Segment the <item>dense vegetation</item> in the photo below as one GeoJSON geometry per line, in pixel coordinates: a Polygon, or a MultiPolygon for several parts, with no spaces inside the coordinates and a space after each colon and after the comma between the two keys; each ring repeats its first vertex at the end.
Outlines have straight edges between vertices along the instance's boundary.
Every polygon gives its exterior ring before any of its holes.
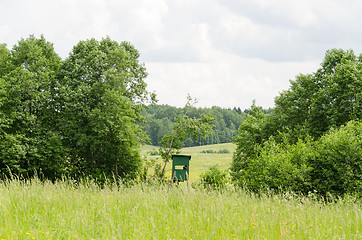
{"type": "Polygon", "coordinates": [[[237,145],[237,149],[231,167],[233,179],[238,185],[243,186],[255,191],[267,188],[277,190],[288,189],[304,193],[317,192],[322,195],[354,193],[361,194],[362,186],[362,125],[360,121],[362,116],[362,54],[358,57],[351,51],[332,49],[327,52],[321,67],[315,73],[297,76],[295,81],[291,81],[291,87],[275,98],[275,107],[270,114],[265,115],[262,109],[254,104],[252,106],[240,127],[234,140],[237,145]]]}
{"type": "Polygon", "coordinates": [[[28,39],[22,39],[9,51],[5,45],[0,45],[0,172],[3,176],[13,174],[26,177],[30,177],[36,173],[50,179],[60,178],[65,173],[73,177],[86,175],[97,178],[117,176],[136,176],[141,166],[141,159],[139,155],[139,144],[147,138],[136,122],[142,119],[141,113],[143,104],[154,97],[147,92],[144,79],[147,75],[144,66],[138,60],[139,52],[128,42],[117,43],[108,38],[98,41],[94,39],[79,42],[64,61],[55,52],[53,46],[42,37],[38,39],[31,35],[28,39]]]}
{"type": "Polygon", "coordinates": [[[187,107],[179,108],[167,105],[150,105],[144,112],[143,114],[146,119],[146,122],[141,124],[143,126],[144,130],[150,138],[150,143],[155,146],[159,146],[161,140],[163,136],[172,132],[172,128],[177,122],[177,118],[180,114],[184,114],[190,118],[201,118],[204,114],[213,118],[211,134],[205,137],[200,137],[195,140],[192,136],[188,136],[184,144],[185,147],[187,147],[232,142],[232,138],[236,135],[234,134],[242,122],[245,113],[240,110],[240,108],[228,109],[217,107],[205,108],[187,107]]]}

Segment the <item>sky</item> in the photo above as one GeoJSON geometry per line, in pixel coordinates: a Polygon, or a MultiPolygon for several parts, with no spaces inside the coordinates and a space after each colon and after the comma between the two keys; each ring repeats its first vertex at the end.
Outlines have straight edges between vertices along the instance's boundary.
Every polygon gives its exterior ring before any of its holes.
{"type": "Polygon", "coordinates": [[[358,56],[362,51],[362,13],[362,1],[353,0],[190,0],[24,0],[0,0],[0,43],[6,43],[10,50],[21,38],[26,38],[32,34],[38,37],[42,35],[53,44],[56,51],[64,60],[79,41],[94,38],[98,40],[108,36],[115,41],[129,41],[140,51],[140,61],[145,64],[148,74],[145,80],[148,85],[148,90],[156,93],[159,104],[165,104],[180,107],[185,105],[188,94],[198,100],[197,107],[206,107],[219,106],[225,108],[239,107],[243,109],[249,108],[255,99],[256,104],[265,108],[274,107],[274,98],[289,87],[290,83],[297,75],[312,73],[318,69],[326,51],[333,48],[352,49],[358,56]]]}

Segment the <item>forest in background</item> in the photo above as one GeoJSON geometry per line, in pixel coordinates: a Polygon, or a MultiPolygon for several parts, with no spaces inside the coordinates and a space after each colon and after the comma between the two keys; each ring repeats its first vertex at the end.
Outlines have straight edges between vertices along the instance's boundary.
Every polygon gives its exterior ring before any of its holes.
{"type": "Polygon", "coordinates": [[[143,128],[143,129],[150,138],[150,145],[159,146],[160,141],[164,135],[169,134],[172,130],[172,128],[176,122],[176,118],[181,114],[185,114],[191,118],[198,118],[205,114],[214,118],[212,125],[212,134],[205,138],[201,137],[196,141],[192,138],[190,136],[184,144],[185,147],[199,146],[212,144],[227,143],[231,142],[244,117],[247,114],[239,108],[227,109],[215,106],[208,108],[185,107],[181,108],[168,105],[158,105],[154,104],[149,106],[143,111],[142,115],[145,117],[146,121],[140,124],[143,128]]]}

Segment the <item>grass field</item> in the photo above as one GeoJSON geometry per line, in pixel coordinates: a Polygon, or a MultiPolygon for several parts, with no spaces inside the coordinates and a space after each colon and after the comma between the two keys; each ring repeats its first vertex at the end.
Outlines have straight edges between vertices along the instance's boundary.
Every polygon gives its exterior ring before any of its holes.
{"type": "MultiPolygon", "coordinates": [[[[48,181],[44,182],[34,179],[25,182],[15,179],[0,182],[0,240],[18,240],[39,239],[43,240],[68,239],[96,240],[117,239],[197,239],[201,240],[240,239],[362,239],[362,201],[349,196],[326,203],[314,196],[304,197],[289,193],[256,195],[240,189],[229,188],[222,192],[211,191],[189,188],[184,184],[179,186],[135,184],[126,186],[121,184],[110,184],[103,188],[90,181],[79,182],[64,180],[53,183],[48,181]]],[[[221,168],[228,169],[235,146],[231,144],[224,144],[182,149],[182,153],[191,155],[191,179],[195,179],[212,165],[219,164],[221,168]],[[202,154],[203,149],[216,151],[230,149],[230,154],[202,154]]],[[[146,145],[142,150],[143,155],[156,148],[146,145]]]]}
{"type": "MultiPolygon", "coordinates": [[[[232,159],[233,152],[235,151],[236,146],[232,143],[225,143],[223,144],[219,144],[203,146],[195,147],[183,148],[180,154],[191,155],[190,166],[190,181],[193,182],[199,179],[200,174],[208,170],[210,166],[218,165],[222,169],[226,169],[230,166],[232,159]],[[222,154],[215,153],[209,154],[200,152],[207,150],[212,150],[213,152],[217,152],[226,149],[230,153],[220,153],[222,154]]],[[[142,147],[141,155],[151,158],[157,159],[157,162],[161,163],[160,156],[150,156],[149,152],[156,150],[158,150],[158,148],[154,146],[147,145],[142,147]]],[[[171,163],[168,163],[166,170],[166,176],[171,177],[171,163]]]]}
{"type": "Polygon", "coordinates": [[[289,194],[283,195],[267,195],[258,196],[242,191],[229,190],[222,193],[180,188],[174,187],[137,185],[130,187],[118,186],[114,185],[106,188],[100,188],[91,182],[87,182],[78,184],[70,181],[60,181],[56,183],[47,182],[43,183],[36,179],[25,183],[15,180],[0,183],[0,240],[17,239],[122,239],[281,239],[362,239],[362,225],[361,202],[344,199],[329,204],[289,194]]]}

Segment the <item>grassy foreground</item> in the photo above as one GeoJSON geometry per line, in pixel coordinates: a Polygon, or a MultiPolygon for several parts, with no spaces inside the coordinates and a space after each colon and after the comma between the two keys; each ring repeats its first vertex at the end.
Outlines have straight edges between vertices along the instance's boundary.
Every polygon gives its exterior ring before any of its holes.
{"type": "Polygon", "coordinates": [[[113,186],[101,189],[91,182],[76,184],[70,181],[62,181],[55,183],[47,182],[43,183],[36,179],[25,183],[15,180],[0,183],[0,239],[161,239],[362,239],[362,211],[360,202],[346,199],[338,200],[332,204],[327,204],[317,201],[292,195],[265,195],[260,197],[241,191],[228,190],[223,193],[191,190],[174,187],[170,189],[166,186],[156,187],[141,185],[136,185],[132,187],[121,187],[113,186]]]}

